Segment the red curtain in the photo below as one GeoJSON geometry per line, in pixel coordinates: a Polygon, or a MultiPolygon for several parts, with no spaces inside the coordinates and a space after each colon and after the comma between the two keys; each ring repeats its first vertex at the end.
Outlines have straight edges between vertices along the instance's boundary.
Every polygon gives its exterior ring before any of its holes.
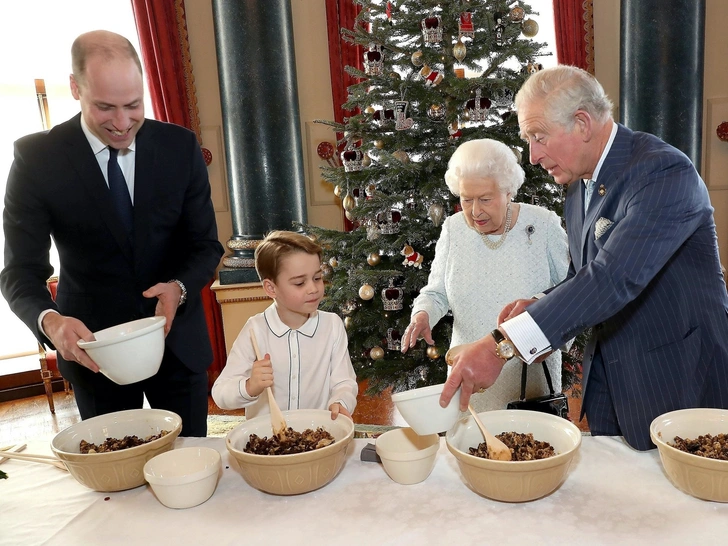
{"type": "MultiPolygon", "coordinates": [[[[201,144],[200,124],[191,63],[184,5],[184,0],[131,0],[153,108],[156,119],[181,125],[194,131],[201,144]]],[[[225,365],[226,353],[221,309],[210,287],[212,280],[201,292],[214,359],[208,375],[210,386],[225,365]]],[[[203,149],[208,165],[210,161],[210,153],[203,149]]]]}
{"type": "Polygon", "coordinates": [[[334,112],[335,120],[343,124],[343,118],[349,113],[342,110],[342,105],[346,102],[348,94],[347,88],[358,81],[345,71],[346,65],[361,69],[363,52],[361,46],[356,46],[342,40],[340,28],[353,29],[355,22],[356,16],[360,8],[350,0],[326,0],[326,9],[329,51],[329,56],[334,112]]]}
{"type": "Polygon", "coordinates": [[[593,0],[553,0],[557,56],[559,64],[565,64],[579,67],[594,74],[594,49],[593,0]]]}
{"type": "MultiPolygon", "coordinates": [[[[360,9],[352,0],[325,0],[329,49],[329,57],[334,115],[335,120],[340,123],[344,123],[344,118],[353,113],[343,110],[342,106],[347,100],[349,86],[359,82],[345,71],[345,66],[351,66],[361,70],[363,65],[362,60],[363,51],[361,47],[342,40],[341,28],[354,29],[356,17],[360,9]]],[[[351,231],[355,225],[344,216],[344,231],[351,231]]]]}

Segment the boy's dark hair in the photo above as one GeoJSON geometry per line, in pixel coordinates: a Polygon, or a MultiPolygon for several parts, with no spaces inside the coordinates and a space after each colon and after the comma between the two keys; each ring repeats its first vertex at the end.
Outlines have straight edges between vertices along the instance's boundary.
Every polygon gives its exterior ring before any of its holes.
{"type": "Polygon", "coordinates": [[[255,266],[261,281],[268,279],[275,282],[279,271],[281,260],[285,257],[297,252],[303,252],[307,254],[316,254],[321,261],[323,253],[320,245],[301,233],[280,230],[268,233],[264,239],[257,247],[255,251],[255,266]]]}

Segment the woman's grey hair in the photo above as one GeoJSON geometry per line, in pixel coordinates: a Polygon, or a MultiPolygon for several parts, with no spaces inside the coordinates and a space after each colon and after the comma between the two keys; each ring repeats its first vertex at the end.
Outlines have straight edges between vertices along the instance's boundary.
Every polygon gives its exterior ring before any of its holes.
{"type": "Polygon", "coordinates": [[[492,139],[478,139],[466,142],[460,145],[450,158],[445,176],[445,181],[452,194],[456,196],[460,196],[460,182],[466,178],[491,178],[496,181],[500,190],[504,193],[510,193],[513,199],[516,195],[518,190],[524,182],[525,175],[523,169],[518,163],[516,153],[503,143],[492,139]]]}
{"type": "Polygon", "coordinates": [[[584,110],[597,121],[603,123],[612,118],[613,104],[596,78],[584,70],[577,67],[566,65],[560,65],[536,72],[529,77],[516,95],[515,104],[517,111],[525,103],[543,102],[545,119],[563,126],[568,130],[572,129],[575,121],[574,114],[577,110],[584,110]]]}

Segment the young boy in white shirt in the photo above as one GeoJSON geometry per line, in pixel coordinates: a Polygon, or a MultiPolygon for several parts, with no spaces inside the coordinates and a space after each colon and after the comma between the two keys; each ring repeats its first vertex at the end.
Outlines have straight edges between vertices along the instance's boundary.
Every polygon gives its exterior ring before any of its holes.
{"type": "Polygon", "coordinates": [[[265,292],[275,301],[265,311],[249,318],[232,347],[224,369],[213,385],[212,396],[216,404],[223,409],[246,408],[246,419],[269,413],[268,397],[260,395],[270,386],[280,409],[330,409],[332,419],[336,419],[340,413],[350,417],[355,409],[358,387],[348,351],[348,339],[342,319],[336,314],[318,310],[318,306],[324,295],[324,284],[321,270],[322,248],[303,234],[286,231],[272,231],[255,250],[255,265],[265,292]],[[256,360],[250,333],[251,329],[255,335],[260,351],[265,354],[262,360],[256,360]]]}

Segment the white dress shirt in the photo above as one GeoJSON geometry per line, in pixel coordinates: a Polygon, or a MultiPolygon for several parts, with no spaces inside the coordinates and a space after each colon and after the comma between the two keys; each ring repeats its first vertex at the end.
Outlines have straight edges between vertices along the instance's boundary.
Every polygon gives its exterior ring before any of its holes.
{"type": "Polygon", "coordinates": [[[358,387],[348,350],[348,339],[343,322],[337,314],[317,310],[299,329],[292,329],[281,322],[274,302],[262,313],[255,315],[248,320],[233,344],[225,367],[212,388],[212,396],[217,405],[224,409],[246,408],[246,419],[269,413],[268,399],[264,392],[258,397],[250,396],[246,389],[246,380],[251,377],[253,363],[256,359],[249,331],[254,331],[261,355],[269,354],[273,369],[273,382],[272,391],[280,409],[328,409],[335,401],[341,404],[351,413],[355,410],[358,387]]]}
{"type": "MultiPolygon", "coordinates": [[[[525,361],[530,363],[540,356],[552,349],[548,340],[528,312],[526,310],[520,315],[502,323],[500,328],[514,344],[525,361]]],[[[600,170],[611,148],[619,126],[613,122],[611,133],[606,145],[602,153],[592,176],[592,180],[597,181],[600,170]]],[[[584,185],[589,181],[583,179],[584,185]]]]}

